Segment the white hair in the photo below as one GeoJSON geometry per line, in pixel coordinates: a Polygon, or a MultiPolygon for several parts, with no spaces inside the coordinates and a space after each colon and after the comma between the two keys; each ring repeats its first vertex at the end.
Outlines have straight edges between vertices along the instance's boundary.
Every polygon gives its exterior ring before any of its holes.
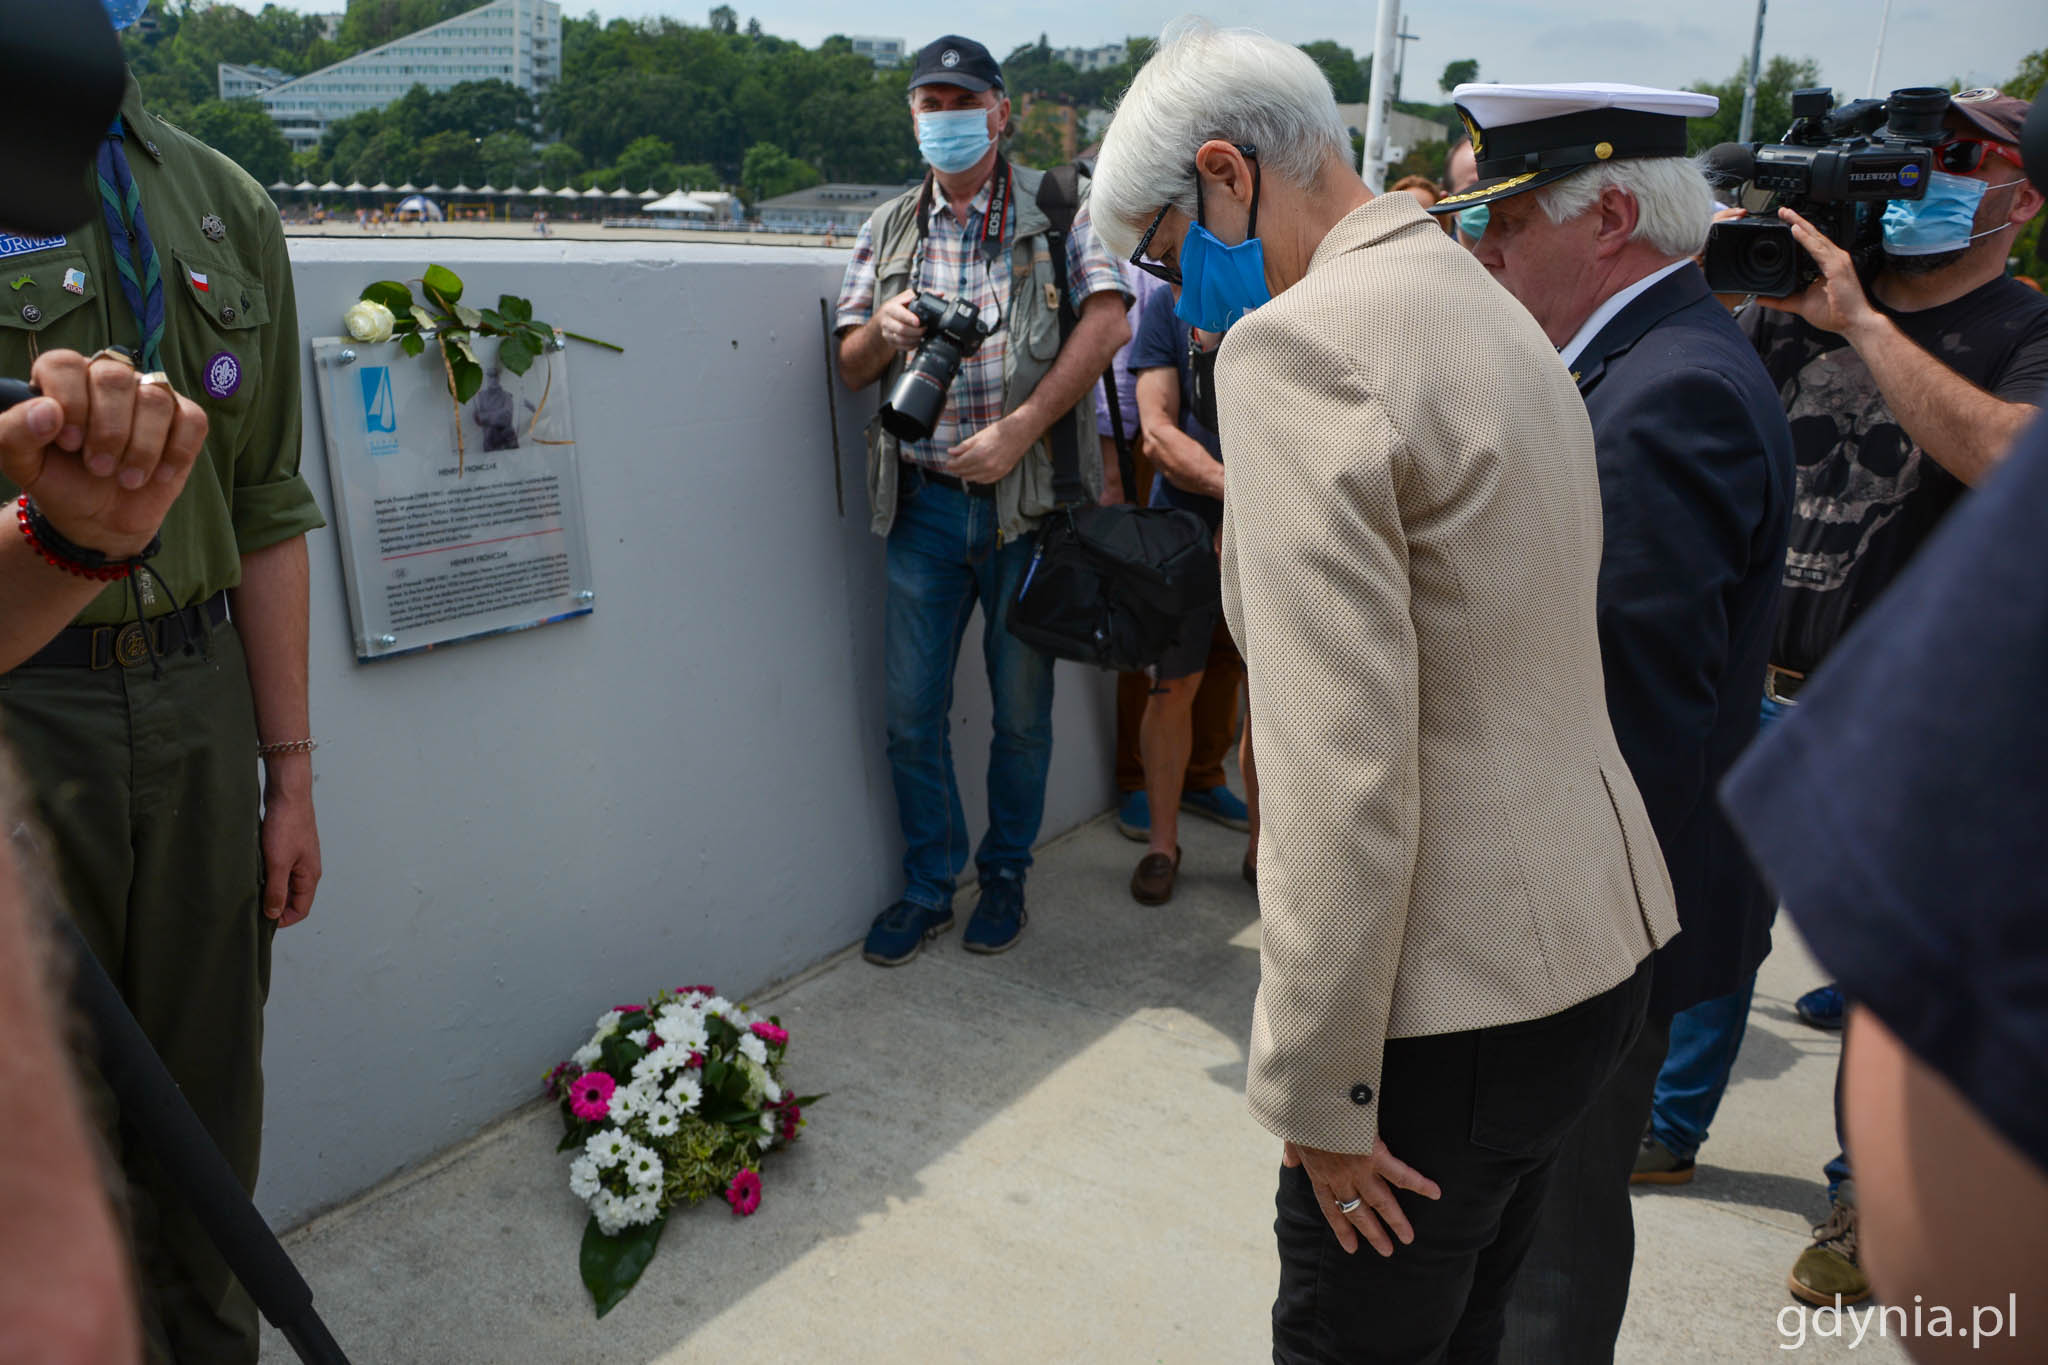
{"type": "Polygon", "coordinates": [[[1173,204],[1194,217],[1197,206],[1193,159],[1200,146],[1213,138],[1256,147],[1260,173],[1312,188],[1332,154],[1349,162],[1350,139],[1326,77],[1316,63],[1298,48],[1249,29],[1219,29],[1203,19],[1182,19],[1170,24],[1117,107],[1103,142],[1091,188],[1091,213],[1096,234],[1111,252],[1125,257],[1162,206],[1173,204]]]}
{"type": "Polygon", "coordinates": [[[1627,159],[1597,164],[1533,192],[1540,206],[1553,224],[1561,224],[1593,208],[1607,186],[1618,188],[1636,201],[1639,219],[1630,240],[1643,241],[1670,258],[1696,256],[1702,249],[1717,206],[1710,187],[1696,162],[1683,156],[1627,159]]]}

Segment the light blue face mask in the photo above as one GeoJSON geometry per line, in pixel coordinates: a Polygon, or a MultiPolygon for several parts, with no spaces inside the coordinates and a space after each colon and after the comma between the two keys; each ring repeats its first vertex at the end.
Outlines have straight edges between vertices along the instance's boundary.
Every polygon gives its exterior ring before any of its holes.
{"type": "Polygon", "coordinates": [[[995,141],[988,131],[988,110],[981,108],[921,113],[915,117],[919,149],[925,160],[935,169],[944,173],[956,173],[971,169],[988,151],[995,141]]]}
{"type": "Polygon", "coordinates": [[[1490,219],[1490,205],[1482,204],[1459,211],[1455,216],[1459,231],[1473,242],[1477,242],[1484,235],[1490,219]]]}
{"type": "Polygon", "coordinates": [[[1250,311],[1271,299],[1264,268],[1262,243],[1255,232],[1261,173],[1254,159],[1254,190],[1246,240],[1234,246],[1224,244],[1207,229],[1203,220],[1200,175],[1197,171],[1197,222],[1188,228],[1178,253],[1182,287],[1173,311],[1180,320],[1200,330],[1220,333],[1250,311]]]}
{"type": "Polygon", "coordinates": [[[134,24],[148,8],[150,0],[103,0],[104,9],[114,29],[118,31],[124,30],[134,24]]]}
{"type": "Polygon", "coordinates": [[[1930,175],[1926,192],[1920,200],[1889,200],[1882,215],[1883,250],[1893,256],[1926,256],[1961,250],[1977,239],[2004,230],[2006,225],[1973,233],[1976,214],[1987,190],[2018,184],[2017,180],[1994,186],[1973,178],[1934,170],[1930,175]]]}

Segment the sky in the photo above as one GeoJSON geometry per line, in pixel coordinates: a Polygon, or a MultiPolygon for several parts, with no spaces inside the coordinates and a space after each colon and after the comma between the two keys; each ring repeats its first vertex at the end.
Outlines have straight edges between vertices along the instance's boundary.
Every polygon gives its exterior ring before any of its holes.
{"type": "MultiPolygon", "coordinates": [[[[1610,80],[1677,88],[1733,75],[1747,60],[1756,12],[1751,0],[1705,0],[1661,6],[1649,0],[1551,0],[1541,5],[1490,0],[1406,0],[1404,24],[1418,39],[1408,46],[1403,98],[1435,101],[1437,79],[1448,61],[1476,57],[1484,80],[1536,82],[1610,80]]],[[[1196,11],[1223,25],[1247,24],[1296,43],[1329,37],[1364,55],[1373,46],[1374,0],[1280,0],[1199,7],[1125,0],[1016,0],[1012,4],[953,11],[958,30],[987,44],[998,56],[1045,33],[1055,47],[1097,46],[1134,34],[1155,34],[1173,16],[1196,11]]],[[[2048,46],[2048,5],[2039,0],[1981,0],[1975,8],[1937,7],[1915,0],[1892,0],[1877,90],[1960,79],[1967,85],[1998,83],[2015,72],[2022,54],[2048,46]]],[[[1814,58],[1841,99],[1866,95],[1884,0],[1769,0],[1763,53],[1814,58]]],[[[766,32],[812,45],[833,33],[902,37],[914,47],[938,35],[929,31],[946,9],[914,0],[731,0],[742,19],[758,18],[766,32]]],[[[670,0],[564,0],[564,14],[596,13],[604,18],[668,15],[701,25],[715,0],[690,8],[670,0]]],[[[284,0],[292,9],[339,10],[339,0],[284,0]]],[[[263,0],[233,0],[253,11],[263,0]]]]}

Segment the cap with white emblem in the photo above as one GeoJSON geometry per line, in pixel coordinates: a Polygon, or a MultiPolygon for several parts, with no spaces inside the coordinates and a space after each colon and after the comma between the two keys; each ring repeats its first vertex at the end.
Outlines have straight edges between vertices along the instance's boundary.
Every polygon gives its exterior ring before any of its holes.
{"type": "Polygon", "coordinates": [[[1548,185],[1585,167],[1614,159],[1683,156],[1687,150],[1686,120],[1713,115],[1720,105],[1715,95],[1611,83],[1513,85],[1468,83],[1457,86],[1451,97],[1471,137],[1480,179],[1476,184],[1431,206],[1431,213],[1453,212],[1548,185]]]}

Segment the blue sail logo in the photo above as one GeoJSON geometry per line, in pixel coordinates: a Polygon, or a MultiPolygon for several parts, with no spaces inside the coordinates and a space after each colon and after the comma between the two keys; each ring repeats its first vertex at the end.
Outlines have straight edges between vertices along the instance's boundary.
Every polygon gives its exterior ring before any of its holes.
{"type": "Polygon", "coordinates": [[[368,366],[361,371],[360,376],[369,453],[374,456],[394,454],[400,448],[396,435],[396,408],[389,368],[384,366],[368,366]]]}

